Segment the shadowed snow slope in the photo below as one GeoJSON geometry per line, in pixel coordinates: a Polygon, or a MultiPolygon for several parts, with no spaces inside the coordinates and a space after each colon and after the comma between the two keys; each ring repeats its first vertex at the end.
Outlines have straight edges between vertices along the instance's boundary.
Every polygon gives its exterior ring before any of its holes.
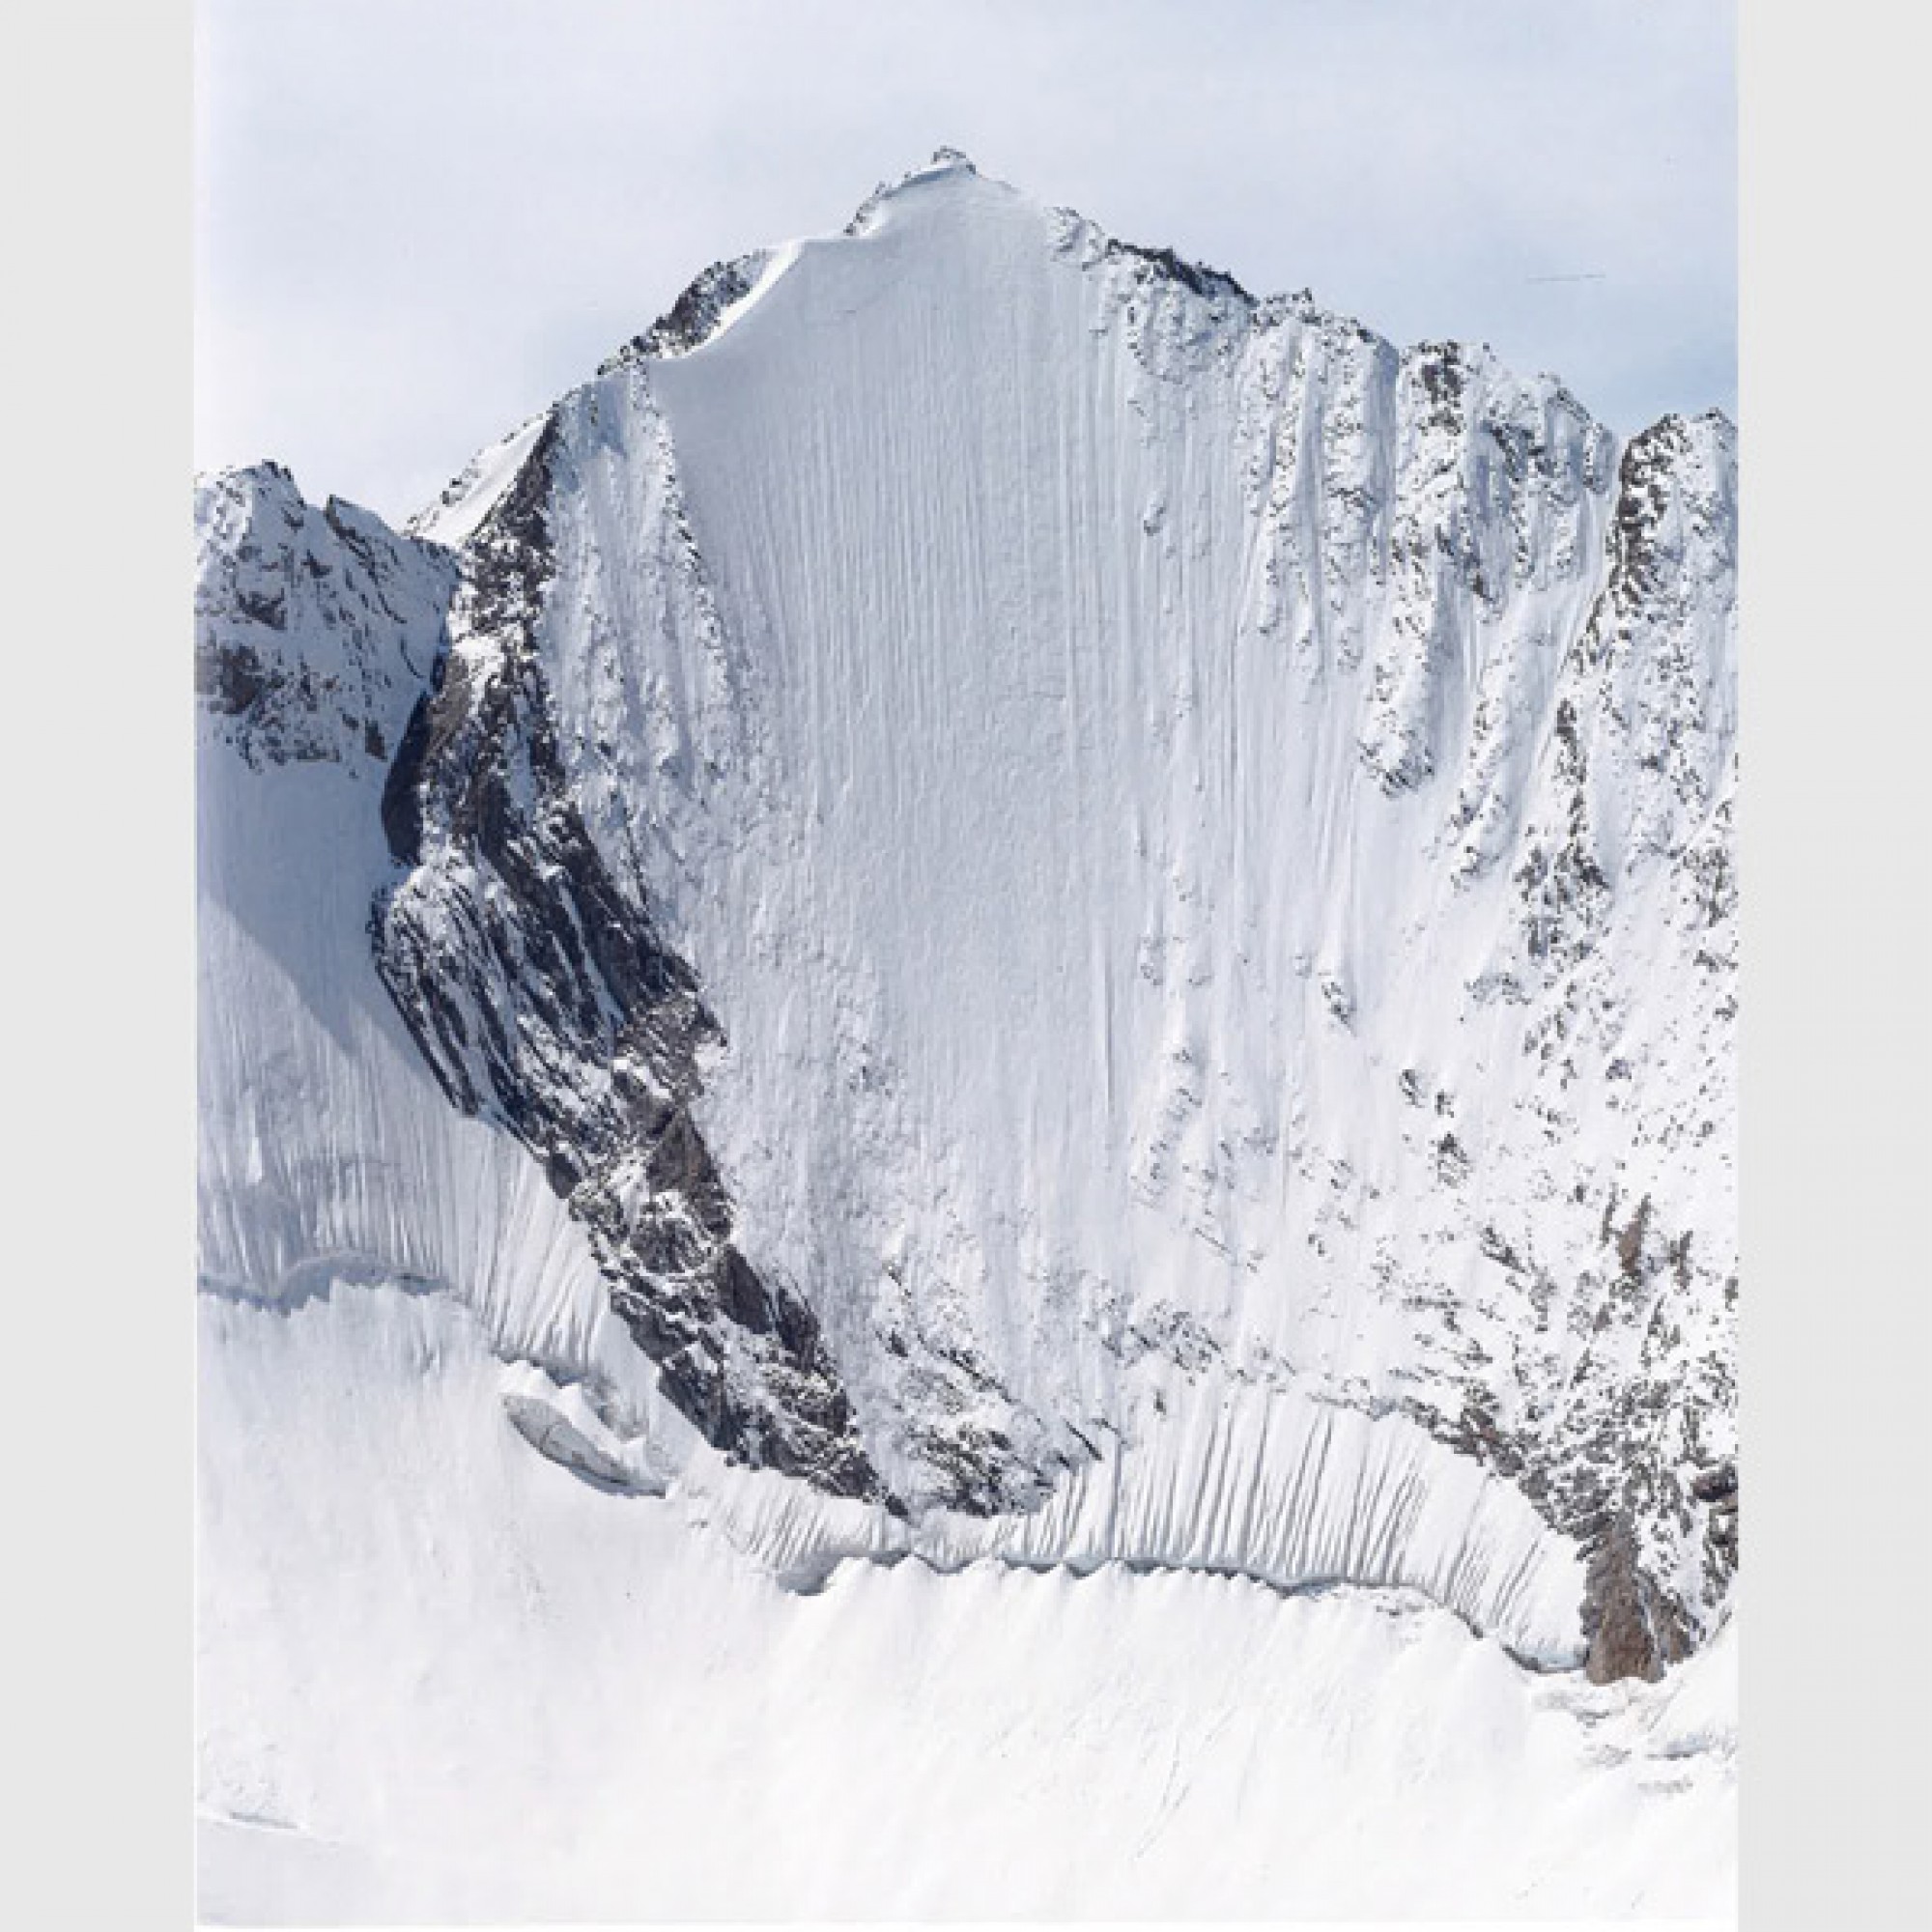
{"type": "MultiPolygon", "coordinates": [[[[1624,445],[1560,387],[1450,344],[1398,351],[1357,325],[1109,239],[946,157],[869,199],[846,234],[720,264],[585,384],[483,454],[405,536],[340,503],[314,510],[270,465],[202,491],[204,1269],[209,1304],[208,1772],[220,1884],[313,1882],[391,1910],[582,1910],[867,1909],[1117,1910],[1169,1874],[1188,1909],[1665,1902],[1714,1903],[1729,1797],[1721,1726],[1672,1785],[1584,1736],[1664,1696],[1536,1681],[1467,1624],[1536,1665],[1652,1678],[1727,1627],[1733,1586],[1734,435],[1722,418],[1668,419],[1624,445]],[[1065,1851],[1103,1828],[1082,1804],[1036,1864],[954,1870],[933,1836],[946,1776],[889,1718],[893,1698],[956,1698],[1078,1631],[1093,1657],[1051,1679],[1071,1751],[1037,1774],[1071,1793],[1113,1747],[1074,1719],[1094,1669],[1152,1675],[1094,1722],[1121,1725],[1113,1862],[1065,1851]],[[1364,1830],[1435,1831],[1431,1765],[1473,1725],[1512,1848],[1444,1850],[1435,1890],[1316,1832],[1260,1835],[1211,1883],[1198,1843],[1246,1764],[1270,1820],[1335,1773],[1340,1697],[1372,1730],[1364,1830]],[[734,1644],[761,1657],[744,1711],[780,1710],[742,1901],[696,1891],[701,1831],[626,1863],[627,1792],[732,1782],[734,1644]],[[557,1847],[489,1873],[461,1843],[505,1836],[433,1789],[450,1744],[411,1713],[446,1691],[452,1712],[502,1693],[482,1799],[557,1847]],[[304,1447],[307,1502],[273,1528],[255,1494],[283,1379],[347,1405],[339,1463],[304,1447]],[[340,1747],[294,1705],[308,1668],[347,1673],[379,1591],[403,1620],[340,1747]],[[922,1847],[888,1882],[824,1820],[824,1750],[922,1847]],[[450,1575],[427,1581],[382,1445],[434,1436],[450,1575]],[[652,1765],[673,1719],[614,1720],[673,1680],[707,1767],[652,1765]],[[1201,1650],[1194,1620],[1265,1661],[1262,1709],[1201,1650]],[[465,1589],[489,1605],[440,1677],[423,1662],[465,1589]],[[554,1749],[514,1743],[555,1673],[578,1673],[554,1714],[554,1749]],[[301,1831],[249,1824],[253,1778],[301,1831]],[[364,1541],[341,1542],[362,1483],[381,1492],[364,1541]],[[598,1851],[566,1885],[562,1846],[581,1829],[598,1851]],[[304,1563],[338,1579],[298,1605],[304,1563]]],[[[955,1769],[962,1816],[1054,1811],[988,1769],[1032,1761],[1030,1672],[955,1769]]]]}

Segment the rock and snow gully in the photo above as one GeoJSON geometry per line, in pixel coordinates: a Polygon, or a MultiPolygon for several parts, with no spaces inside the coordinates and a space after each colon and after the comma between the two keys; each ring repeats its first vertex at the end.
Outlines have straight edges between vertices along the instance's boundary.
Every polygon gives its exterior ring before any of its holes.
{"type": "MultiPolygon", "coordinates": [[[[482,456],[404,532],[337,501],[317,510],[272,464],[201,486],[202,1216],[211,1377],[251,1387],[250,1323],[297,1324],[347,1297],[459,1311],[499,1377],[504,1427],[612,1514],[659,1497],[795,1590],[816,1591],[852,1556],[1037,1570],[1206,1572],[1286,1589],[1354,1586],[1441,1606],[1536,1670],[1654,1680],[1714,1643],[1735,1600],[1735,432],[1716,412],[1619,439],[1564,389],[1453,343],[1398,350],[1351,321],[1111,239],[944,156],[867,201],[845,233],[720,264],[590,379],[482,456]]],[[[217,1467],[268,1450],[246,1434],[205,1441],[217,1467]]]]}

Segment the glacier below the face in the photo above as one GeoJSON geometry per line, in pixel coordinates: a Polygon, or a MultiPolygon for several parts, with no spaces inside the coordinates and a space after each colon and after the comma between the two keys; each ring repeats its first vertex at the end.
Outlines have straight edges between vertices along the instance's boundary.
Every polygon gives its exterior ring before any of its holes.
{"type": "Polygon", "coordinates": [[[535,1454],[501,1418],[502,1369],[478,1321],[451,1297],[365,1285],[313,1297],[295,1313],[203,1298],[204,1560],[213,1573],[200,1627],[202,1916],[234,1924],[1169,1916],[1719,1917],[1732,1883],[1735,1785],[1727,1640],[1652,1685],[1534,1675],[1418,1596],[1343,1586],[1284,1596],[1243,1579],[1105,1566],[1086,1576],[980,1562],[945,1576],[917,1561],[842,1564],[804,1595],[747,1560],[701,1492],[613,1497],[535,1454]]]}
{"type": "Polygon", "coordinates": [[[404,534],[263,466],[201,491],[204,1773],[213,1890],[259,1918],[310,1883],[420,1916],[655,1909],[1099,1909],[1147,1886],[1203,1909],[1715,1909],[1729,1876],[1728,1636],[1734,1606],[1735,437],[1715,414],[1618,440],[1561,388],[1452,344],[1398,351],[1353,323],[1135,248],[945,158],[873,196],[845,234],[722,265],[587,383],[487,452],[404,534]],[[777,1806],[820,1740],[855,1801],[652,1843],[771,1848],[770,1868],[704,1898],[694,1852],[625,1861],[619,1820],[709,1720],[720,1739],[681,1773],[711,1804],[777,1806]],[[1061,1820],[1002,1878],[948,1864],[947,1807],[995,1828],[1096,1776],[1137,1848],[1083,1892],[1112,1826],[1061,1820]],[[924,1645],[952,1724],[984,1712],[951,1776],[880,1710],[924,1645]],[[1092,1761],[1064,1665],[1072,1627],[1146,1689],[1092,1761]],[[905,1778],[907,1864],[887,1878],[865,1852],[858,1791],[905,1778]],[[1458,1777],[1517,1818],[1518,1842],[1446,1852],[1458,1777]],[[368,1708],[333,1737],[298,1707],[319,1672],[368,1708]],[[620,1739],[608,1715],[668,1682],[708,1687],[620,1739]],[[506,1698],[472,1758],[425,1714],[506,1698]],[[1702,1701],[1718,1713],[1656,1767],[1635,1736],[1702,1701]],[[520,1879],[476,1848],[541,1814],[520,1879]],[[1378,1872],[1359,1833],[1415,1827],[1414,1858],[1378,1872]],[[1192,1632],[1222,1625],[1258,1678],[1200,1656],[1192,1632]],[[1157,1740],[1194,1822],[1140,1784],[1157,1740]],[[1048,1685],[1074,1746],[1020,1717],[1048,1685]],[[739,1703],[732,1643],[772,1658],[739,1703]],[[1217,1810],[1225,1874],[1198,1889],[1217,1810]],[[748,1744],[759,1709],[798,1740],[748,1744]],[[1491,1741],[1444,1769],[1462,1726],[1491,1741]],[[603,1849],[569,1877],[574,1831],[603,1849]]]}

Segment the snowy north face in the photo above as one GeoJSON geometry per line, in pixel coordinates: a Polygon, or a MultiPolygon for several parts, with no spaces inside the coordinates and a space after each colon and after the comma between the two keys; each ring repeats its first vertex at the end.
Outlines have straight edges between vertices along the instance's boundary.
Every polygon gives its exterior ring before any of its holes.
{"type": "Polygon", "coordinates": [[[1735,431],[1717,412],[1619,438],[1562,387],[1449,342],[1399,349],[1304,297],[1271,298],[1031,201],[945,150],[830,236],[722,262],[582,384],[487,450],[403,532],[263,465],[200,486],[203,1909],[238,1919],[978,1912],[1719,1911],[1732,1878],[1735,1562],[1735,431]]]}

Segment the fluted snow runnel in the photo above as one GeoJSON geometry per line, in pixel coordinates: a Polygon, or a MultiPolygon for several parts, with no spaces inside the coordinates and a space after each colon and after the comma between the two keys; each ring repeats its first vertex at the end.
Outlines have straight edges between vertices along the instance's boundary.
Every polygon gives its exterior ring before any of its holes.
{"type": "Polygon", "coordinates": [[[1033,1570],[1066,1568],[1082,1575],[1106,1564],[1247,1577],[1288,1591],[1343,1583],[1415,1589],[1540,1667],[1564,1668],[1578,1662],[1577,1620],[1583,1575],[1576,1550],[1554,1537],[1519,1493],[1469,1459],[1449,1456],[1424,1431],[1398,1415],[1376,1418],[1290,1390],[1199,1389],[1187,1421],[1131,1445],[1110,1442],[1095,1459],[1074,1464],[1034,1513],[991,1518],[932,1510],[914,1523],[837,1509],[794,1485],[709,1463],[686,1471],[686,1505],[782,1580],[814,1589],[839,1561],[918,1559],[943,1572],[990,1559],[1033,1570]]]}
{"type": "Polygon", "coordinates": [[[1729,1456],[1729,1067],[1721,1026],[1700,1049],[1671,989],[1708,951],[1665,883],[1694,839],[1721,867],[1732,753],[1728,425],[1663,426],[1625,449],[1551,378],[1517,379],[1485,352],[1436,344],[1402,352],[1302,298],[1263,302],[946,163],[875,197],[846,237],[787,246],[713,337],[619,356],[554,411],[554,573],[539,628],[571,785],[592,836],[691,964],[727,1041],[697,1112],[757,1268],[814,1306],[881,1470],[916,1509],[938,1502],[961,1459],[1076,1486],[1101,1442],[1125,1435],[1127,1480],[1168,1481],[1148,1376],[1196,1357],[1236,1377],[1273,1369],[1366,1416],[1401,1419],[1519,1487],[1551,1526],[1552,1577],[1616,1521],[1639,1520],[1654,1573],[1697,1580],[1675,1608],[1694,1637],[1728,1587],[1684,1486],[1729,1456]],[[1639,1385],[1640,1475],[1617,1449],[1639,1385]],[[1683,728],[1661,760],[1657,719],[1683,728]]]}
{"type": "MultiPolygon", "coordinates": [[[[361,533],[341,611],[415,573],[393,664],[355,658],[386,745],[428,684],[459,581],[446,674],[488,710],[503,781],[489,808],[541,874],[558,811],[584,865],[678,965],[719,1034],[674,1094],[681,1161],[748,1265],[706,1309],[741,1428],[679,1398],[712,1443],[768,1462],[792,1408],[835,1435],[880,1510],[728,1467],[674,1414],[607,1304],[612,1267],[556,1191],[613,1159],[613,1199],[667,1249],[692,1244],[650,1156],[608,1141],[635,1083],[609,1045],[639,1019],[585,981],[594,1025],[527,1010],[515,961],[586,951],[581,906],[521,949],[517,889],[450,842],[384,849],[377,756],[251,766],[218,721],[204,797],[210,899],[209,1091],[234,1096],[204,1159],[210,1281],[258,1293],[392,1273],[470,1302],[498,1345],[607,1416],[607,1453],[725,1513],[778,1568],[869,1551],[1233,1569],[1285,1586],[1342,1579],[1415,1586],[1541,1660],[1574,1657],[1615,1600],[1650,1632],[1645,1668],[1692,1647],[1720,1618],[1735,1559],[1731,1128],[1734,444],[1727,423],[1672,418],[1624,446],[1560,386],[1453,344],[1398,349],[1302,297],[1255,301],[1228,278],[1132,248],[946,160],[875,196],[846,235],[739,259],[544,415],[489,449],[413,527],[459,550],[361,533]],[[515,1027],[523,1120],[456,1119],[375,985],[362,926],[377,896],[418,910],[416,991],[434,993],[436,933],[497,929],[452,1025],[515,1027]],[[774,1323],[793,1353],[732,1345],[739,1319],[774,1323]]],[[[656,1359],[680,1359],[645,1257],[621,1287],[656,1359]]],[[[256,594],[222,563],[213,544],[216,620],[256,594]]]]}
{"type": "Polygon", "coordinates": [[[251,672],[244,705],[205,674],[198,753],[200,1265],[204,1286],[226,1296],[287,1308],[341,1285],[399,1284],[455,1295],[474,1311],[501,1355],[545,1363],[566,1377],[618,1378],[649,1400],[589,1249],[527,1152],[505,1135],[451,1110],[374,973],[368,935],[375,899],[393,872],[380,813],[387,761],[434,670],[456,569],[445,550],[401,538],[353,505],[306,506],[287,473],[269,466],[213,478],[200,492],[202,662],[246,650],[251,672]],[[255,586],[245,601],[236,595],[237,567],[255,586]]]}

